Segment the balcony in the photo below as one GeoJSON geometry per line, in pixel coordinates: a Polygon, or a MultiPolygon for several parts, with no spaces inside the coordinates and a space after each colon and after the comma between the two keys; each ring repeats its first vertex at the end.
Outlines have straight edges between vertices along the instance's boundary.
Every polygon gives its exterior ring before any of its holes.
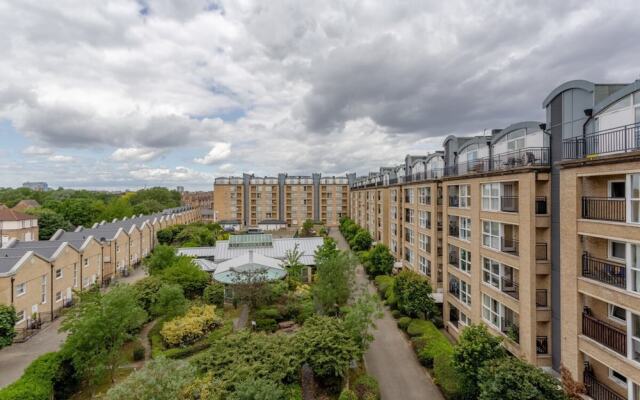
{"type": "Polygon", "coordinates": [[[626,357],[627,353],[627,334],[620,329],[603,321],[599,320],[593,316],[588,308],[585,308],[582,318],[582,334],[609,348],[614,351],[626,357]]]}
{"type": "Polygon", "coordinates": [[[598,381],[593,374],[593,373],[588,364],[584,372],[583,379],[587,395],[595,400],[626,400],[625,398],[619,395],[614,391],[604,384],[598,381]]]}
{"type": "Polygon", "coordinates": [[[591,279],[623,289],[626,289],[626,266],[602,259],[594,257],[585,252],[582,257],[582,276],[591,279]]]}
{"type": "Polygon", "coordinates": [[[517,212],[518,210],[518,203],[519,197],[517,196],[502,196],[501,199],[501,211],[506,212],[517,212]]]}
{"type": "Polygon", "coordinates": [[[506,294],[517,300],[518,298],[519,300],[519,286],[517,282],[515,280],[504,277],[502,277],[501,280],[501,291],[506,294]]]}
{"type": "Polygon", "coordinates": [[[548,306],[548,290],[546,289],[536,289],[536,297],[535,299],[537,308],[547,308],[548,306]]]}
{"type": "Polygon", "coordinates": [[[459,265],[459,253],[457,247],[456,250],[452,251],[449,252],[448,256],[448,260],[449,264],[454,266],[457,268],[459,265]]]}
{"type": "Polygon", "coordinates": [[[536,196],[535,203],[535,213],[538,215],[543,215],[548,213],[547,208],[547,197],[545,196],[536,196]]]}
{"type": "Polygon", "coordinates": [[[541,355],[547,355],[549,352],[548,337],[546,336],[537,336],[536,339],[536,354],[541,355]]]}
{"type": "Polygon", "coordinates": [[[515,239],[507,237],[501,237],[501,250],[502,252],[514,255],[519,255],[519,241],[515,239]]]}
{"type": "Polygon", "coordinates": [[[449,225],[449,230],[448,230],[450,238],[451,237],[459,238],[459,227],[456,225],[449,225]]]}
{"type": "Polygon", "coordinates": [[[444,173],[445,176],[457,176],[475,173],[483,173],[495,171],[508,170],[520,167],[545,167],[550,165],[549,148],[528,148],[496,155],[492,157],[488,157],[460,163],[445,168],[444,173]]]}
{"type": "Polygon", "coordinates": [[[582,197],[582,218],[589,219],[622,222],[626,222],[626,207],[624,198],[596,197],[582,197]]]}
{"type": "Polygon", "coordinates": [[[603,155],[636,151],[640,150],[640,142],[638,139],[640,136],[640,123],[625,125],[596,132],[583,137],[578,137],[567,139],[563,141],[563,159],[578,159],[596,155],[603,155]]]}

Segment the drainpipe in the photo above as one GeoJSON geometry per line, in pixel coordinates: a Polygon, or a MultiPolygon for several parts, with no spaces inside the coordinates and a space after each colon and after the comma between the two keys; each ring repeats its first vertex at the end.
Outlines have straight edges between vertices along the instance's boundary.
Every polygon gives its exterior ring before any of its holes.
{"type": "Polygon", "coordinates": [[[101,250],[100,269],[100,274],[102,285],[100,286],[104,286],[104,246],[105,242],[101,241],[101,250]]]}
{"type": "Polygon", "coordinates": [[[80,290],[82,293],[83,287],[83,255],[84,254],[80,253],[80,260],[79,269],[80,273],[79,274],[80,279],[79,284],[80,290]]]}
{"type": "Polygon", "coordinates": [[[53,290],[54,292],[53,283],[54,279],[53,270],[53,264],[50,263],[50,301],[51,321],[55,320],[54,319],[54,312],[53,307],[54,303],[53,290]]]}
{"type": "Polygon", "coordinates": [[[14,305],[14,284],[15,278],[16,277],[12,276],[10,281],[11,285],[11,295],[10,297],[11,301],[11,305],[14,305]]]}

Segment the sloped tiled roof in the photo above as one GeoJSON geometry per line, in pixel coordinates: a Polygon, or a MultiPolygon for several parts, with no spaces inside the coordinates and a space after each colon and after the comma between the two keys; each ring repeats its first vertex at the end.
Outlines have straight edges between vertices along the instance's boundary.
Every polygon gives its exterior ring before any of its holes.
{"type": "Polygon", "coordinates": [[[13,210],[13,209],[4,208],[0,208],[0,221],[17,221],[37,219],[37,217],[13,210]]]}

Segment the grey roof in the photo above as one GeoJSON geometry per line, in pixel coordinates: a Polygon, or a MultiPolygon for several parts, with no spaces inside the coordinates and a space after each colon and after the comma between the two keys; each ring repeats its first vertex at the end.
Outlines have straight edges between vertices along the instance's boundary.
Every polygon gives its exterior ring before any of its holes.
{"type": "Polygon", "coordinates": [[[315,265],[315,259],[314,254],[318,247],[322,246],[324,238],[318,237],[310,238],[281,238],[272,240],[273,245],[271,247],[241,248],[229,248],[229,241],[217,241],[215,247],[183,248],[178,249],[178,254],[196,257],[198,258],[213,257],[216,263],[231,259],[246,254],[249,250],[253,250],[255,254],[260,254],[271,258],[285,259],[287,250],[292,250],[298,243],[298,248],[302,255],[299,261],[305,265],[315,265]]]}
{"type": "Polygon", "coordinates": [[[0,257],[0,274],[5,274],[11,270],[15,265],[22,257],[23,256],[12,256],[8,257],[0,257]]]}

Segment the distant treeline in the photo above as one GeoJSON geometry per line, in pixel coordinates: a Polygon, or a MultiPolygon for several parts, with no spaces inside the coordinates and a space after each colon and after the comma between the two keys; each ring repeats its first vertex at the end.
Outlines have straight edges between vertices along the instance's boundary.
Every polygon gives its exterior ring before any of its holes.
{"type": "Polygon", "coordinates": [[[25,211],[39,218],[40,238],[46,240],[58,229],[70,230],[80,225],[87,227],[103,220],[110,221],[116,218],[130,217],[134,215],[155,213],[166,208],[176,207],[180,205],[180,194],[176,191],[158,187],[120,194],[82,190],[61,189],[45,192],[35,191],[26,188],[10,189],[0,189],[0,203],[12,207],[21,200],[32,199],[37,200],[41,207],[25,211]]]}

